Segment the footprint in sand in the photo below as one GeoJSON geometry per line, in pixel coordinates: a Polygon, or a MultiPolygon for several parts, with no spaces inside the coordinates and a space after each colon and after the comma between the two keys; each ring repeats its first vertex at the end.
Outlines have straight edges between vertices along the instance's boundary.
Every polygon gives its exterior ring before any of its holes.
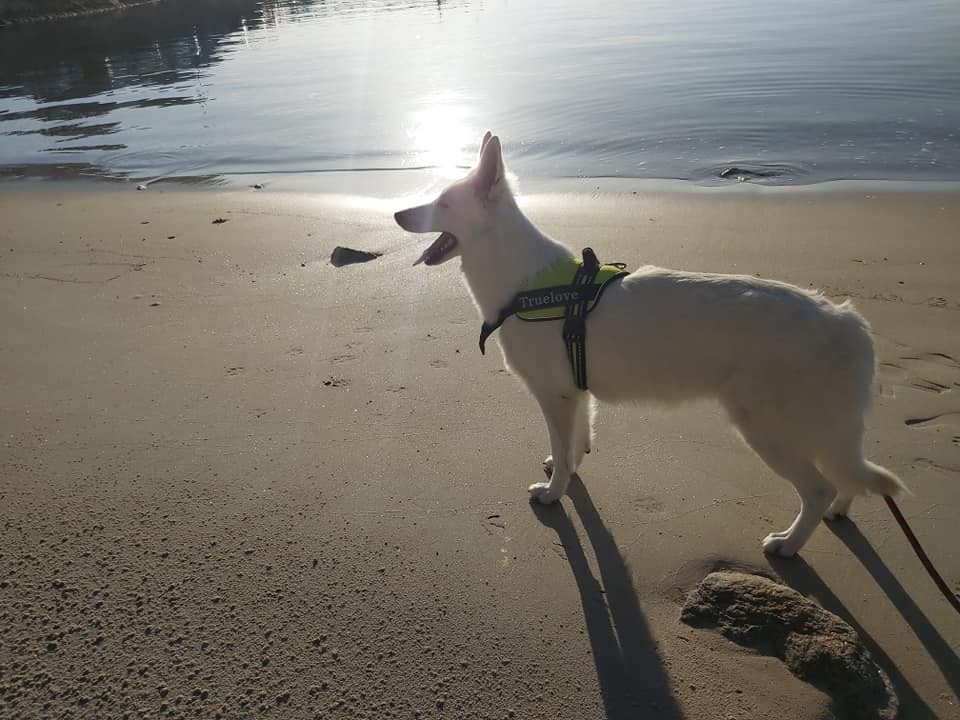
{"type": "Polygon", "coordinates": [[[487,513],[482,516],[480,522],[482,527],[489,535],[497,540],[500,546],[498,549],[498,564],[505,567],[510,563],[511,558],[509,546],[513,538],[507,532],[507,523],[505,518],[499,513],[487,513]]]}
{"type": "MultiPolygon", "coordinates": [[[[960,427],[960,410],[957,410],[928,416],[907,418],[904,422],[907,426],[916,427],[924,427],[947,426],[960,427]]],[[[956,436],[952,441],[957,442],[956,436]]]]}
{"type": "Polygon", "coordinates": [[[940,395],[960,389],[960,361],[946,353],[936,352],[907,352],[892,361],[884,361],[879,364],[879,377],[884,395],[895,395],[890,386],[897,386],[916,389],[940,395]]]}
{"type": "Polygon", "coordinates": [[[492,528],[498,528],[501,530],[506,530],[506,522],[500,514],[487,514],[481,524],[488,533],[493,534],[501,535],[504,533],[495,531],[492,528]]]}
{"type": "Polygon", "coordinates": [[[660,512],[663,508],[663,503],[655,497],[649,496],[642,496],[633,498],[629,502],[634,508],[644,513],[651,513],[660,512]]]}
{"type": "MultiPolygon", "coordinates": [[[[896,350],[897,358],[879,363],[878,377],[882,394],[888,397],[895,397],[897,388],[905,389],[904,402],[910,414],[902,420],[905,425],[914,430],[939,432],[946,429],[953,445],[960,445],[957,432],[960,428],[960,402],[956,397],[960,392],[960,361],[950,354],[936,351],[921,351],[900,345],[896,350]]],[[[917,458],[918,465],[954,472],[956,467],[944,465],[942,461],[925,458],[917,458]]]]}
{"type": "Polygon", "coordinates": [[[438,359],[434,359],[429,362],[430,366],[436,368],[443,368],[448,366],[448,363],[442,360],[438,359]]]}
{"type": "Polygon", "coordinates": [[[329,361],[334,364],[339,364],[353,361],[357,359],[357,355],[348,353],[344,354],[336,355],[329,359],[329,361]]]}
{"type": "Polygon", "coordinates": [[[924,468],[940,471],[952,475],[960,473],[960,465],[940,462],[936,460],[924,457],[919,457],[914,460],[914,465],[924,468]]]}
{"type": "Polygon", "coordinates": [[[226,369],[226,374],[230,376],[240,375],[245,370],[244,366],[236,366],[234,367],[230,367],[226,369]]]}

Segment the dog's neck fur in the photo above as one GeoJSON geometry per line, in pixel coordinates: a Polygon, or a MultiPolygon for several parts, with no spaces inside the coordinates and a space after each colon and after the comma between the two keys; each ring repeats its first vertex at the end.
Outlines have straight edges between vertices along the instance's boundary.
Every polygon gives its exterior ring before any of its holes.
{"type": "Polygon", "coordinates": [[[512,194],[507,190],[496,200],[493,211],[499,215],[498,221],[492,224],[492,229],[466,241],[461,266],[469,289],[485,322],[494,322],[529,278],[559,261],[573,256],[570,250],[542,233],[520,210],[512,194]]]}

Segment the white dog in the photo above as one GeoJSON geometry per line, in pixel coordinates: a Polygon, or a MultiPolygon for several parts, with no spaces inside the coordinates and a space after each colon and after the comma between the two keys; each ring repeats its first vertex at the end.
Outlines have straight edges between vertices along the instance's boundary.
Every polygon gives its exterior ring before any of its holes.
{"type": "MultiPolygon", "coordinates": [[[[525,322],[512,315],[502,324],[500,344],[507,366],[523,380],[540,405],[548,428],[552,455],[544,461],[551,480],[530,485],[529,492],[542,504],[561,499],[591,443],[592,397],[609,402],[655,401],[668,404],[696,398],[718,399],[741,435],[773,471],[792,482],[801,500],[801,511],[788,529],[766,536],[762,546],[767,553],[792,556],[805,544],[821,519],[846,515],[855,496],[869,491],[890,496],[906,488],[893,473],[863,458],[863,417],[870,401],[875,362],[868,323],[847,302],[837,306],[818,294],[783,283],[742,276],[682,272],[647,266],[608,284],[586,321],[586,352],[590,391],[578,389],[561,329],[565,322],[525,322]]],[[[572,252],[537,229],[518,207],[505,175],[500,141],[488,132],[482,140],[479,165],[464,178],[446,188],[434,202],[395,213],[396,222],[407,231],[442,233],[417,261],[436,266],[460,255],[465,281],[485,322],[492,325],[532,276],[572,258],[572,252]]]]}

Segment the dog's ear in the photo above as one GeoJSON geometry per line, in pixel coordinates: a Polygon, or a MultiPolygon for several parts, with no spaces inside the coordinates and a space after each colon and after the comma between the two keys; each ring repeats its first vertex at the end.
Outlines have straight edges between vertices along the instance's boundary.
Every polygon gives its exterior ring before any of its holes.
{"type": "Polygon", "coordinates": [[[490,130],[487,130],[482,139],[480,145],[480,151],[481,158],[484,149],[488,142],[492,138],[492,134],[490,130]]]}
{"type": "Polygon", "coordinates": [[[484,200],[491,198],[497,192],[504,182],[504,167],[500,141],[497,136],[492,136],[485,142],[481,153],[480,162],[477,170],[476,187],[477,194],[484,200]]]}

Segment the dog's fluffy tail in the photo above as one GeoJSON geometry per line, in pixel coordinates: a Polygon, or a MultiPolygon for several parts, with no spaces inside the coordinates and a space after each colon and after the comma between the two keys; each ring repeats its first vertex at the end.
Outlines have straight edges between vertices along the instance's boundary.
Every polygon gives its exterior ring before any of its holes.
{"type": "Polygon", "coordinates": [[[842,460],[834,458],[822,460],[818,465],[825,476],[834,483],[837,488],[853,494],[858,494],[866,492],[894,497],[902,492],[910,494],[909,488],[893,473],[887,469],[860,457],[848,457],[842,460]]]}
{"type": "Polygon", "coordinates": [[[865,484],[867,489],[874,493],[893,497],[902,492],[910,494],[910,490],[895,474],[883,467],[868,461],[864,461],[865,484]]]}

